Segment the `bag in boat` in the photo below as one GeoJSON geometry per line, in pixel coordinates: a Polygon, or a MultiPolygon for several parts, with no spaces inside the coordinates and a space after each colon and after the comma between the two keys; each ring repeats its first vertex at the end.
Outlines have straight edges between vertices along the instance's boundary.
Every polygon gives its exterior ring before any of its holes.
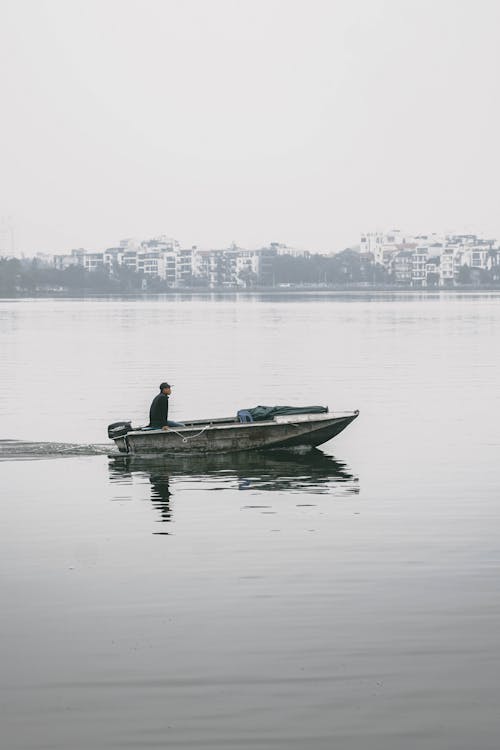
{"type": "Polygon", "coordinates": [[[328,413],[328,407],[320,406],[316,405],[312,406],[299,407],[283,406],[266,406],[260,405],[253,408],[238,411],[238,416],[241,422],[248,421],[265,421],[272,420],[275,416],[307,414],[315,414],[328,413]]]}
{"type": "Polygon", "coordinates": [[[126,422],[124,421],[109,424],[107,429],[109,438],[114,439],[125,435],[133,429],[130,421],[126,422]]]}

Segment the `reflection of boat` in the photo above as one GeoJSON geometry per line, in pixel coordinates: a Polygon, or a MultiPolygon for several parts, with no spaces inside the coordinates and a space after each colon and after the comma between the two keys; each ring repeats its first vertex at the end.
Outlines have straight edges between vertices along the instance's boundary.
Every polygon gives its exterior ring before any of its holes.
{"type": "Polygon", "coordinates": [[[261,421],[241,422],[236,418],[221,418],[210,420],[197,420],[185,422],[185,427],[166,430],[133,430],[113,438],[121,453],[146,455],[180,453],[191,454],[228,453],[273,448],[315,447],[328,441],[340,433],[358,416],[359,412],[308,413],[280,415],[261,421]]]}
{"type": "Polygon", "coordinates": [[[151,484],[151,500],[156,503],[160,501],[168,505],[173,479],[209,482],[211,489],[230,489],[268,491],[299,491],[313,493],[326,493],[337,490],[348,493],[359,493],[357,480],[344,463],[316,449],[304,454],[299,454],[282,451],[225,454],[201,456],[149,457],[118,454],[110,458],[110,479],[114,482],[126,483],[138,475],[148,477],[151,484]]]}

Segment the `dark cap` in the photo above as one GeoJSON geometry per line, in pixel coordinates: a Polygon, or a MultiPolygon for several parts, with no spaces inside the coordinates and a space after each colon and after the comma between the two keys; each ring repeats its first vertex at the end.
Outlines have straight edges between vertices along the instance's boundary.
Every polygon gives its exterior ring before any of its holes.
{"type": "Polygon", "coordinates": [[[165,388],[171,388],[171,386],[170,384],[166,382],[162,382],[159,387],[161,391],[162,390],[165,388]]]}

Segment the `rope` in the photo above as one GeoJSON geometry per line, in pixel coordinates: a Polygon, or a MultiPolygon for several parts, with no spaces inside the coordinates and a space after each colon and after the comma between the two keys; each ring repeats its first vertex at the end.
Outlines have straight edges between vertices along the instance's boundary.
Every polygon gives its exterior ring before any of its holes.
{"type": "Polygon", "coordinates": [[[168,432],[172,432],[176,434],[180,437],[181,437],[183,443],[187,443],[188,441],[201,435],[205,430],[209,429],[211,425],[207,424],[200,432],[190,436],[186,436],[179,432],[171,428],[168,429],[168,432]]]}

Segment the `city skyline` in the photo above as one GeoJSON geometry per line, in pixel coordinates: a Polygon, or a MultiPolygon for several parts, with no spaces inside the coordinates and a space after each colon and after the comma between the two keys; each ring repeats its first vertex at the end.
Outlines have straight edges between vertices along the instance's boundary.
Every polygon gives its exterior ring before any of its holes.
{"type": "Polygon", "coordinates": [[[101,253],[121,245],[140,245],[157,240],[166,241],[184,249],[195,249],[202,252],[228,250],[236,248],[253,252],[273,245],[293,254],[311,254],[334,255],[348,249],[363,249],[364,238],[387,237],[394,234],[412,241],[422,238],[445,243],[447,238],[470,237],[498,244],[500,236],[500,230],[497,237],[483,232],[463,231],[442,231],[426,230],[410,231],[408,227],[400,228],[394,224],[389,227],[363,228],[357,237],[343,247],[323,251],[317,248],[304,246],[297,246],[281,238],[267,239],[254,245],[243,244],[236,238],[224,245],[214,245],[204,241],[191,242],[182,240],[164,231],[156,233],[147,232],[142,236],[127,237],[123,234],[118,238],[112,238],[111,242],[85,247],[77,242],[74,246],[57,249],[35,250],[31,252],[25,252],[16,246],[15,226],[0,217],[0,257],[9,257],[30,258],[48,256],[66,255],[74,251],[81,251],[87,253],[101,253]]]}
{"type": "Polygon", "coordinates": [[[65,254],[38,255],[35,260],[25,259],[23,264],[17,259],[0,258],[0,293],[59,292],[90,288],[119,292],[134,289],[157,292],[166,289],[282,287],[305,286],[358,285],[363,288],[383,285],[418,288],[454,288],[468,286],[497,285],[500,278],[500,245],[496,239],[467,234],[442,236],[430,233],[413,236],[398,229],[382,233],[363,233],[358,248],[327,255],[295,250],[284,244],[275,242],[254,250],[233,245],[227,248],[203,250],[195,246],[188,248],[166,235],[141,241],[126,239],[113,246],[96,252],[76,248],[65,254]]]}

